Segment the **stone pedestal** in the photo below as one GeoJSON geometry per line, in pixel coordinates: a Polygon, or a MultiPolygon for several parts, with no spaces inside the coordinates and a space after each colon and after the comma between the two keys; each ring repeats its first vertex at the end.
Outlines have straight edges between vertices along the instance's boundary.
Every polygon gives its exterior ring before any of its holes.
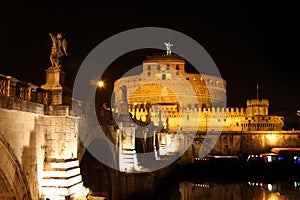
{"type": "Polygon", "coordinates": [[[120,144],[119,149],[119,170],[122,172],[131,172],[136,171],[141,169],[137,160],[137,156],[135,148],[135,127],[123,127],[123,123],[120,124],[119,137],[120,144]]]}
{"type": "Polygon", "coordinates": [[[61,78],[61,73],[62,73],[60,69],[52,67],[51,67],[47,69],[46,70],[46,84],[41,86],[44,89],[49,89],[54,90],[54,89],[58,90],[62,90],[62,87],[60,83],[61,78]]]}
{"type": "Polygon", "coordinates": [[[41,88],[46,90],[50,92],[51,103],[49,104],[54,105],[61,105],[62,103],[62,94],[63,90],[62,83],[63,85],[64,74],[60,69],[52,67],[51,67],[47,69],[46,70],[46,84],[41,86],[41,88]]]}

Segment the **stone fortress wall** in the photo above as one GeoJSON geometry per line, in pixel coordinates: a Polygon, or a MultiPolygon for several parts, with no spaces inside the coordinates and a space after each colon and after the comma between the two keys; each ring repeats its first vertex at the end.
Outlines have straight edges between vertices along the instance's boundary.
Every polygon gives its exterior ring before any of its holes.
{"type": "Polygon", "coordinates": [[[175,55],[164,55],[160,56],[150,56],[143,63],[143,70],[141,74],[121,78],[115,82],[114,87],[115,100],[114,111],[118,113],[121,102],[126,101],[128,104],[129,112],[137,119],[145,121],[148,113],[146,107],[150,104],[150,116],[155,125],[161,124],[173,131],[179,130],[190,131],[242,131],[265,130],[281,130],[284,124],[284,117],[269,115],[268,111],[269,103],[268,99],[250,99],[246,101],[247,108],[232,108],[226,107],[226,82],[223,78],[215,76],[203,74],[193,74],[185,72],[185,62],[182,57],[175,55]],[[125,98],[121,87],[125,85],[127,89],[125,98]]]}
{"type": "Polygon", "coordinates": [[[151,92],[151,103],[178,103],[179,100],[182,107],[194,108],[196,106],[200,108],[209,107],[223,103],[226,95],[226,81],[220,77],[202,74],[187,74],[184,70],[185,61],[180,57],[171,55],[173,56],[165,56],[157,58],[150,57],[149,60],[143,61],[143,71],[141,74],[122,78],[116,81],[114,85],[115,101],[115,105],[117,108],[122,101],[122,90],[120,89],[124,84],[127,88],[127,95],[129,104],[149,102],[149,92],[151,92]],[[193,98],[196,95],[197,101],[192,101],[188,98],[193,98]],[[195,103],[191,106],[191,102],[195,103]]]}
{"type": "MultiPolygon", "coordinates": [[[[284,119],[282,116],[278,116],[268,115],[267,112],[263,113],[257,113],[253,111],[258,109],[251,109],[254,107],[240,108],[223,108],[217,107],[197,109],[186,109],[181,111],[177,111],[176,105],[164,106],[159,105],[155,105],[150,108],[150,113],[151,118],[155,125],[157,125],[161,122],[166,128],[167,124],[166,121],[168,121],[168,125],[170,130],[175,131],[181,127],[184,131],[194,130],[199,131],[243,131],[266,130],[281,130],[284,125],[284,119]]],[[[144,105],[138,104],[138,105],[129,107],[129,112],[138,119],[145,121],[146,119],[147,111],[144,107],[144,105]]],[[[260,101],[266,101],[264,99],[260,101]]]]}

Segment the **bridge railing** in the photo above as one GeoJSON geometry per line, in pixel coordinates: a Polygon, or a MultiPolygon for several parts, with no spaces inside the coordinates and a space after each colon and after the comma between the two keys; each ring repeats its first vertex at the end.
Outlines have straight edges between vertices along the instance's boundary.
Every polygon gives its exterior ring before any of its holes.
{"type": "Polygon", "coordinates": [[[13,77],[9,76],[5,76],[0,74],[0,95],[10,97],[14,97],[23,100],[25,100],[42,104],[47,105],[51,102],[51,97],[50,92],[29,83],[23,82],[13,77]]]}
{"type": "Polygon", "coordinates": [[[1,75],[0,73],[0,95],[7,96],[9,96],[10,86],[10,78],[12,77],[1,75]]]}

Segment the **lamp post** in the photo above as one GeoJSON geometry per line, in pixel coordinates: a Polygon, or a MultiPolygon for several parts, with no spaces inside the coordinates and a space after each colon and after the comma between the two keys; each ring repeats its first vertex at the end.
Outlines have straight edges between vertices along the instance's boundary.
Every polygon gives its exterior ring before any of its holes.
{"type": "Polygon", "coordinates": [[[98,92],[97,91],[98,95],[99,101],[100,106],[103,106],[101,105],[107,102],[102,102],[101,99],[103,98],[101,98],[103,94],[99,94],[103,92],[104,86],[104,82],[102,80],[98,80],[96,83],[96,85],[98,92]]]}

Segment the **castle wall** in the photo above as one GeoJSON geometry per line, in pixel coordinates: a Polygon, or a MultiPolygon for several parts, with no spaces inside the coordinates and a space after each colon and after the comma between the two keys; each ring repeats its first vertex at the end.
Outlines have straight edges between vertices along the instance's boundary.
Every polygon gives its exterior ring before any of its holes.
{"type": "MultiPolygon", "coordinates": [[[[190,130],[199,131],[227,131],[270,130],[281,130],[284,124],[283,117],[279,116],[248,116],[248,115],[244,108],[212,108],[194,109],[178,110],[177,106],[175,105],[166,106],[162,105],[155,105],[150,108],[151,121],[152,120],[156,126],[161,122],[166,128],[168,119],[169,130],[176,131],[181,128],[185,131],[192,131],[190,130]]],[[[145,108],[140,105],[135,106],[137,107],[129,106],[129,112],[138,119],[144,120],[146,118],[147,112],[145,108]]]]}
{"type": "Polygon", "coordinates": [[[269,101],[266,99],[251,99],[246,101],[247,107],[246,111],[248,116],[263,115],[268,115],[268,113],[269,101]]]}
{"type": "MultiPolygon", "coordinates": [[[[211,150],[209,154],[214,155],[245,155],[262,153],[266,152],[270,152],[271,148],[278,147],[299,147],[300,141],[300,131],[256,131],[236,132],[230,131],[232,132],[223,132],[218,139],[212,150],[211,150]]],[[[193,162],[194,156],[198,156],[200,150],[204,144],[204,139],[212,137],[210,133],[207,134],[203,133],[198,133],[196,138],[183,155],[181,159],[185,161],[193,162]]]]}
{"type": "Polygon", "coordinates": [[[184,71],[184,60],[169,60],[168,57],[162,57],[162,59],[148,60],[143,62],[143,71],[140,75],[135,75],[118,79],[114,84],[115,104],[116,110],[120,106],[122,99],[122,90],[120,89],[124,84],[127,88],[127,101],[130,105],[136,102],[140,104],[148,102],[152,104],[161,103],[174,103],[181,104],[182,107],[195,108],[199,108],[215,106],[225,106],[226,90],[226,81],[220,77],[202,74],[189,74],[184,71]],[[171,91],[168,96],[163,94],[163,93],[164,87],[171,91]],[[190,100],[195,97],[195,102],[190,100]]]}

